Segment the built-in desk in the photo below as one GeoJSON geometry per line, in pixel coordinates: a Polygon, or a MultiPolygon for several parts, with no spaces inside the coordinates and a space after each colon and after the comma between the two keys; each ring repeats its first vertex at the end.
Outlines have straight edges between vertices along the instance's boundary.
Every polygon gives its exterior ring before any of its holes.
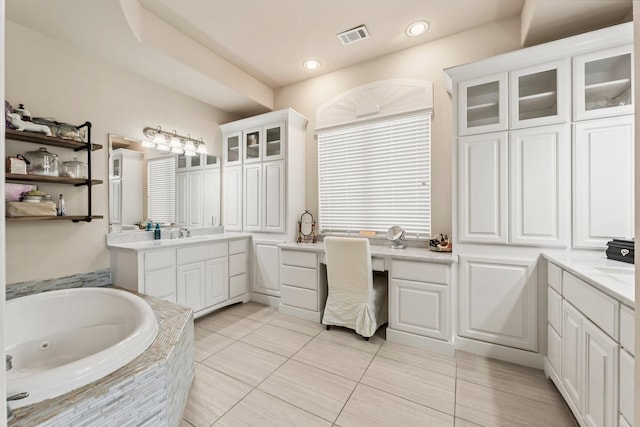
{"type": "MultiPolygon", "coordinates": [[[[451,330],[452,276],[455,270],[451,268],[458,258],[450,253],[431,252],[425,248],[392,249],[388,246],[370,245],[373,270],[388,273],[389,293],[389,323],[386,334],[387,340],[446,353],[452,354],[454,349],[451,330]]],[[[288,243],[279,245],[281,299],[279,309],[282,313],[317,322],[321,322],[327,295],[327,286],[324,244],[320,243],[288,243]]]]}

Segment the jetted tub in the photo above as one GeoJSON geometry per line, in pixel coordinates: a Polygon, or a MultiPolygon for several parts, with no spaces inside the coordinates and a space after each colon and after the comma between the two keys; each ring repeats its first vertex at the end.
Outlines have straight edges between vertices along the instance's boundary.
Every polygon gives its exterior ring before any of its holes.
{"type": "Polygon", "coordinates": [[[125,291],[107,288],[78,288],[67,290],[53,291],[30,295],[8,301],[5,306],[4,334],[6,354],[12,356],[13,368],[7,372],[7,397],[22,392],[30,393],[27,398],[11,402],[11,407],[15,408],[28,405],[63,394],[104,377],[130,362],[146,350],[156,337],[158,329],[157,321],[151,307],[140,297],[125,291]]]}

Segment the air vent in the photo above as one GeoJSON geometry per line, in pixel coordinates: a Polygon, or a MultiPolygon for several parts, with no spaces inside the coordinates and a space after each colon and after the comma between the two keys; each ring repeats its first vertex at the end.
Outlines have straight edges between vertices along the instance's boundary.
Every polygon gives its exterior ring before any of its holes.
{"type": "Polygon", "coordinates": [[[339,38],[343,45],[347,45],[364,39],[369,38],[369,33],[365,26],[363,25],[347,30],[341,33],[337,34],[338,39],[339,38]]]}

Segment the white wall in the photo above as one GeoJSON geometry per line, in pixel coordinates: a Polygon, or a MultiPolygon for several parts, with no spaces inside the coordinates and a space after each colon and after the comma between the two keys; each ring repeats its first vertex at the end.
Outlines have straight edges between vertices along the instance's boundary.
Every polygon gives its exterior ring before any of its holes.
{"type": "MultiPolygon", "coordinates": [[[[93,177],[105,183],[94,187],[93,200],[93,214],[102,214],[106,218],[89,223],[53,222],[6,223],[6,283],[49,278],[91,271],[109,267],[109,253],[105,245],[105,236],[108,231],[108,133],[142,139],[142,127],[161,125],[163,129],[202,138],[207,142],[213,142],[216,154],[221,155],[221,137],[218,125],[235,117],[118,68],[109,65],[95,57],[87,55],[59,42],[21,26],[5,21],[5,73],[6,99],[14,105],[21,103],[36,117],[52,117],[58,120],[78,124],[89,120],[93,125],[93,142],[102,144],[105,148],[94,152],[93,177]]],[[[86,190],[58,185],[52,193],[57,198],[58,191],[63,192],[69,209],[82,209],[86,201],[86,190]]],[[[37,145],[8,142],[7,152],[38,149],[37,145]]],[[[49,148],[53,152],[69,157],[71,152],[49,148]]]]}
{"type": "Polygon", "coordinates": [[[451,175],[453,138],[452,133],[452,102],[444,86],[443,69],[510,51],[520,49],[520,18],[513,18],[477,28],[439,40],[392,54],[364,63],[285,87],[276,92],[275,109],[290,107],[308,117],[306,157],[306,207],[317,217],[318,210],[317,145],[314,135],[316,109],[328,99],[357,86],[379,80],[398,78],[424,79],[434,82],[434,113],[432,127],[432,231],[440,233],[451,233],[451,202],[452,186],[451,175]]]}

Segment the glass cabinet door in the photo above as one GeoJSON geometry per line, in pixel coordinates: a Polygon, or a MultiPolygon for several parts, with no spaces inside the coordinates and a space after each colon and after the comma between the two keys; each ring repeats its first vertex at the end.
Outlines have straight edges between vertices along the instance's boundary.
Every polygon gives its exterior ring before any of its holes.
{"type": "Polygon", "coordinates": [[[183,154],[179,154],[178,156],[177,154],[177,160],[176,167],[177,171],[181,171],[186,170],[189,168],[189,158],[183,154]]]}
{"type": "Polygon", "coordinates": [[[240,132],[236,133],[225,136],[223,146],[223,153],[226,164],[241,164],[242,160],[241,151],[242,146],[241,141],[242,136],[240,132]]]}
{"type": "Polygon", "coordinates": [[[460,82],[458,95],[460,107],[458,113],[459,135],[469,135],[504,130],[508,129],[507,116],[507,73],[501,73],[496,75],[460,82]]]}
{"type": "Polygon", "coordinates": [[[261,161],[262,141],[261,134],[261,128],[248,130],[243,132],[245,163],[257,162],[261,161]]]}
{"type": "Polygon", "coordinates": [[[209,168],[218,167],[219,165],[219,160],[216,156],[208,154],[204,154],[200,155],[202,156],[201,162],[205,168],[209,168]]]}
{"type": "Polygon", "coordinates": [[[569,117],[569,90],[570,86],[569,63],[566,59],[565,60],[524,68],[510,73],[511,106],[510,127],[514,129],[566,122],[569,117]]]}
{"type": "Polygon", "coordinates": [[[277,124],[263,127],[264,134],[265,146],[263,153],[263,160],[271,160],[284,159],[285,151],[284,147],[285,137],[284,133],[285,131],[285,127],[284,123],[277,123],[277,124]]]}
{"type": "Polygon", "coordinates": [[[574,119],[579,120],[633,113],[633,74],[632,45],[628,45],[574,57],[574,119]]]}

